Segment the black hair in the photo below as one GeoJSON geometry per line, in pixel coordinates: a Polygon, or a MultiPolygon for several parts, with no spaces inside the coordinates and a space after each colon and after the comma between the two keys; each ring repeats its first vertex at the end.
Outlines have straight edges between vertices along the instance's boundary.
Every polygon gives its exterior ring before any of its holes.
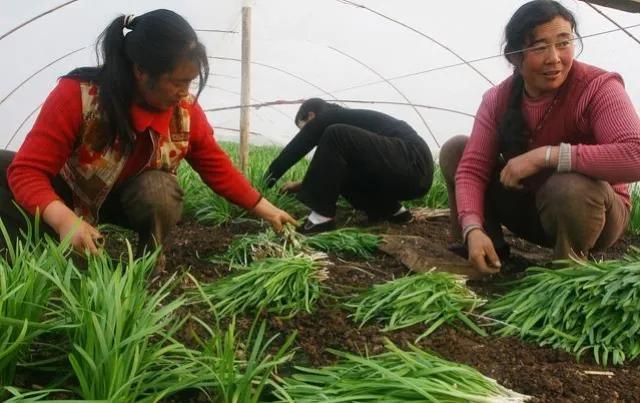
{"type": "Polygon", "coordinates": [[[99,99],[105,115],[105,139],[96,148],[100,149],[114,142],[117,136],[126,147],[132,144],[132,124],[129,111],[133,100],[135,85],[133,69],[135,64],[153,79],[173,70],[184,61],[194,61],[199,67],[199,87],[197,95],[204,89],[209,73],[209,65],[205,47],[198,39],[196,32],[183,17],[172,11],[164,9],[159,9],[131,18],[122,15],[115,18],[100,35],[96,44],[96,52],[103,63],[97,67],[84,67],[73,70],[66,77],[95,82],[100,85],[99,99]]]}
{"type": "Polygon", "coordinates": [[[301,105],[294,119],[294,122],[297,126],[300,121],[307,120],[309,112],[312,112],[316,115],[328,110],[342,108],[340,105],[328,102],[320,98],[311,98],[304,101],[301,105]]]}
{"type": "Polygon", "coordinates": [[[529,136],[521,109],[522,100],[524,89],[524,80],[519,70],[523,56],[522,51],[532,42],[535,28],[552,20],[557,17],[561,17],[570,23],[572,29],[578,37],[577,23],[573,13],[556,1],[548,0],[533,0],[521,6],[513,15],[505,27],[504,50],[505,57],[514,67],[514,74],[512,87],[509,95],[507,110],[501,118],[498,127],[499,149],[506,157],[510,158],[523,153],[527,151],[529,136]]]}

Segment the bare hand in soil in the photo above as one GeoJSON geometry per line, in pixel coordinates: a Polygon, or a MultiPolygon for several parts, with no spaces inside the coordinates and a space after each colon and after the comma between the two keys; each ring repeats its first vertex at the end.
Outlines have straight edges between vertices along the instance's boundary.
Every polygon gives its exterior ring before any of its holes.
{"type": "Polygon", "coordinates": [[[78,219],[61,226],[59,234],[60,240],[64,240],[70,233],[70,243],[75,250],[82,253],[88,250],[91,254],[96,255],[99,253],[99,248],[104,245],[104,239],[98,230],[83,220],[78,219]]]}
{"type": "Polygon", "coordinates": [[[301,187],[302,183],[301,181],[291,181],[287,182],[281,187],[280,192],[283,193],[289,193],[287,194],[295,193],[299,192],[301,187]]]}
{"type": "Polygon", "coordinates": [[[468,259],[473,266],[482,273],[489,274],[494,274],[500,271],[501,264],[491,240],[481,229],[473,229],[467,236],[468,248],[469,254],[468,259]]]}

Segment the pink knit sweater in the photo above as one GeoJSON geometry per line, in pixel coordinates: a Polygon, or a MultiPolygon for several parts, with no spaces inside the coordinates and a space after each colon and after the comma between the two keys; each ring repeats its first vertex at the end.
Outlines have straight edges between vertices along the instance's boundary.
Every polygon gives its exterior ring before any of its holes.
{"type": "MultiPolygon", "coordinates": [[[[603,180],[612,184],[617,194],[631,207],[627,183],[640,180],[640,120],[631,101],[617,75],[609,73],[598,77],[592,81],[582,95],[575,110],[578,126],[581,130],[591,132],[597,144],[578,144],[572,146],[572,171],[603,180]]],[[[484,225],[484,195],[491,175],[496,166],[498,147],[496,120],[496,111],[498,107],[498,87],[493,87],[484,94],[482,102],[477,113],[472,132],[456,174],[456,197],[460,224],[463,229],[471,225],[484,225]]],[[[524,97],[522,108],[524,118],[530,130],[535,128],[553,99],[552,95],[534,100],[524,97]]]]}

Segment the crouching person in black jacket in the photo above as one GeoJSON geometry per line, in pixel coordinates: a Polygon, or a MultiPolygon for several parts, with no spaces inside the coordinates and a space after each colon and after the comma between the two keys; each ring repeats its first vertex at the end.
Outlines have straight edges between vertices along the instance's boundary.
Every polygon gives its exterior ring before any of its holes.
{"type": "Polygon", "coordinates": [[[303,103],[296,115],[295,123],[300,130],[270,165],[266,174],[269,186],[273,186],[282,175],[315,147],[317,147],[303,181],[284,184],[283,190],[297,193],[299,200],[312,209],[301,231],[307,233],[320,232],[335,229],[335,215],[337,198],[341,195],[356,209],[364,211],[370,222],[385,220],[402,223],[411,221],[412,215],[400,201],[419,198],[429,190],[433,179],[433,159],[427,144],[407,123],[380,112],[370,110],[345,108],[313,97],[303,103]]]}

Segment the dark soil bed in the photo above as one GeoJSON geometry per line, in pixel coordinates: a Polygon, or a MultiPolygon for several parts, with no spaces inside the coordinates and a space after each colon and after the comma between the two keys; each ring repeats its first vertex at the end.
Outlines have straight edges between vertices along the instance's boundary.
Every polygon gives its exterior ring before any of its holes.
{"type": "MultiPolygon", "coordinates": [[[[640,366],[637,360],[622,367],[602,368],[587,357],[578,362],[569,354],[548,348],[543,348],[512,338],[481,337],[465,329],[445,326],[420,342],[419,346],[429,349],[450,360],[470,365],[504,385],[521,393],[537,397],[542,402],[640,402],[640,366]],[[613,376],[588,374],[589,371],[611,371],[613,376]]],[[[327,348],[371,354],[383,351],[383,339],[387,337],[397,344],[411,343],[425,330],[419,326],[390,333],[382,332],[380,327],[375,325],[358,328],[348,317],[348,313],[340,308],[335,297],[323,297],[317,310],[311,314],[300,314],[291,319],[269,317],[271,331],[286,334],[297,330],[298,335],[295,345],[298,349],[295,361],[307,365],[319,366],[333,363],[334,357],[326,352],[327,348]]],[[[217,267],[198,258],[223,252],[235,234],[256,231],[258,227],[248,223],[220,228],[208,228],[187,220],[182,223],[174,234],[167,250],[168,267],[187,269],[200,281],[210,281],[226,273],[225,267],[217,267]]],[[[408,274],[408,270],[392,257],[378,253],[369,261],[332,256],[333,265],[329,267],[331,275],[326,284],[336,298],[362,288],[408,274]]],[[[384,225],[374,228],[376,232],[394,234],[416,235],[424,237],[433,245],[433,255],[449,245],[448,224],[446,216],[416,221],[406,225],[384,225]]],[[[529,262],[543,263],[551,258],[551,251],[511,237],[513,265],[522,266],[529,262]]],[[[472,282],[470,286],[481,295],[489,296],[499,290],[496,286],[501,280],[513,278],[525,267],[510,267],[515,274],[498,276],[484,280],[472,282]]],[[[626,236],[611,250],[597,257],[612,258],[620,256],[631,244],[638,244],[638,237],[626,236]]],[[[350,224],[360,224],[358,217],[349,217],[350,224]]],[[[196,308],[194,314],[206,317],[207,313],[196,308]]]]}
{"type": "MultiPolygon", "coordinates": [[[[464,328],[444,326],[420,342],[419,346],[432,351],[447,359],[469,365],[515,391],[536,397],[539,402],[640,402],[640,364],[636,361],[621,367],[602,368],[586,356],[580,363],[569,354],[548,348],[542,348],[515,338],[482,337],[464,328]],[[610,371],[613,375],[588,374],[589,371],[610,371]]],[[[325,350],[331,348],[345,351],[374,354],[382,351],[385,336],[400,346],[412,342],[425,330],[420,326],[389,333],[382,332],[381,327],[374,325],[359,328],[348,318],[348,313],[339,307],[339,299],[359,289],[408,274],[408,270],[394,258],[379,252],[369,261],[341,256],[331,256],[330,277],[325,283],[332,295],[321,298],[317,310],[311,314],[300,314],[291,319],[268,317],[270,332],[285,335],[295,331],[299,334],[295,342],[297,364],[320,366],[332,363],[336,359],[325,350]]],[[[261,230],[256,222],[243,222],[220,228],[205,227],[195,222],[187,220],[180,224],[169,240],[166,250],[168,272],[155,279],[153,287],[169,277],[174,272],[188,272],[201,282],[209,282],[228,274],[227,268],[207,262],[201,258],[223,253],[236,235],[261,230]]],[[[487,296],[504,291],[496,285],[502,280],[519,276],[527,262],[543,263],[551,258],[551,251],[510,237],[514,258],[509,269],[512,273],[469,283],[478,294],[487,296]]],[[[448,224],[445,216],[416,221],[406,225],[382,225],[375,228],[375,232],[391,234],[417,235],[426,238],[434,249],[428,253],[436,255],[449,245],[448,224]]],[[[629,245],[638,244],[638,237],[625,236],[611,251],[599,257],[613,258],[621,255],[629,245]]],[[[206,321],[211,318],[205,307],[196,305],[185,308],[179,313],[195,315],[206,321]]],[[[195,326],[187,326],[179,336],[188,344],[193,344],[192,336],[195,326]]],[[[174,294],[178,294],[193,284],[185,277],[174,294]]],[[[239,319],[239,328],[247,329],[251,322],[251,316],[239,319]]],[[[350,225],[359,224],[362,220],[358,216],[346,218],[350,225]]],[[[107,248],[117,250],[121,247],[115,241],[107,248]]],[[[197,398],[184,396],[184,401],[197,398]]]]}

